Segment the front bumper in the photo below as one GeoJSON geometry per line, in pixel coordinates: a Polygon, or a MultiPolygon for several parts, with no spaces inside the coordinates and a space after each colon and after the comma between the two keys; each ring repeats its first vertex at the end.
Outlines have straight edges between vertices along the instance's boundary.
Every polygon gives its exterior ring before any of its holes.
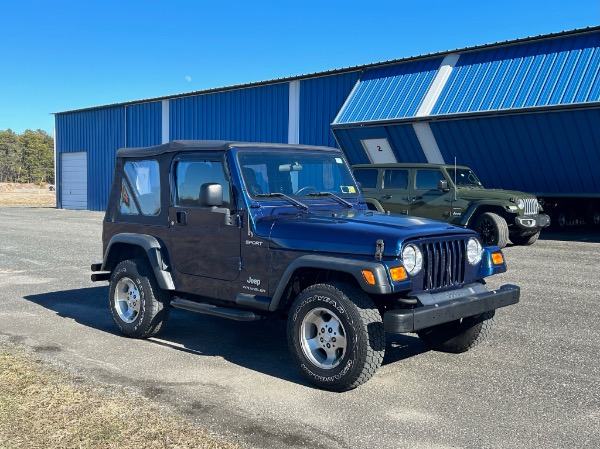
{"type": "Polygon", "coordinates": [[[539,214],[537,215],[523,216],[519,216],[515,218],[515,225],[519,228],[525,231],[531,231],[531,233],[535,233],[541,229],[550,226],[550,217],[545,214],[539,214]]]}
{"type": "Polygon", "coordinates": [[[384,315],[384,327],[386,332],[393,333],[400,333],[413,332],[466,317],[477,315],[502,307],[517,303],[520,296],[520,287],[508,284],[502,286],[497,290],[489,291],[482,286],[467,286],[462,289],[433,294],[416,295],[420,303],[425,305],[411,309],[396,309],[387,311],[384,315]]]}

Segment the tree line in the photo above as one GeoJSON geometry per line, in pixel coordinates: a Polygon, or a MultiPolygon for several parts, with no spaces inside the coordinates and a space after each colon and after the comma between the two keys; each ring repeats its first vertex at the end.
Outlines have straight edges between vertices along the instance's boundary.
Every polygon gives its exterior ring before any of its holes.
{"type": "Polygon", "coordinates": [[[54,183],[55,176],[54,169],[54,140],[49,134],[42,130],[25,130],[22,134],[18,134],[9,129],[0,132],[0,182],[29,183],[54,183]]]}

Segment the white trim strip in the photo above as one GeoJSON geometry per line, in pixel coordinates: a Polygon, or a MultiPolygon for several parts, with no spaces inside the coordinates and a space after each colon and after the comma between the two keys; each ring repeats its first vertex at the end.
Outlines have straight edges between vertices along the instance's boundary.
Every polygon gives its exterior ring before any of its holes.
{"type": "Polygon", "coordinates": [[[169,100],[162,100],[162,105],[161,128],[161,133],[162,137],[161,142],[163,144],[170,142],[170,132],[169,111],[169,107],[170,103],[169,100]]]}
{"type": "Polygon", "coordinates": [[[299,122],[300,118],[300,80],[289,81],[289,111],[288,134],[288,144],[299,144],[299,136],[300,126],[299,122]]]}
{"type": "Polygon", "coordinates": [[[450,76],[460,56],[459,54],[454,53],[445,56],[435,77],[415,116],[418,117],[429,116],[450,76]]]}
{"type": "Polygon", "coordinates": [[[428,123],[426,122],[417,122],[412,125],[428,163],[434,163],[443,164],[445,163],[434,136],[428,123]]]}

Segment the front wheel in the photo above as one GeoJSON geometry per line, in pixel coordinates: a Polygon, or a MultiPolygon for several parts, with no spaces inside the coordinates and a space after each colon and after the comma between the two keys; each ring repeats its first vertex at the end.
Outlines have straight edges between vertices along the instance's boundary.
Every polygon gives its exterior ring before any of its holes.
{"type": "Polygon", "coordinates": [[[475,316],[468,317],[422,330],[416,333],[423,342],[424,342],[432,349],[439,351],[453,353],[462,353],[472,348],[484,340],[491,329],[492,321],[495,311],[491,311],[475,316]]]}
{"type": "Polygon", "coordinates": [[[385,334],[381,316],[374,304],[365,293],[349,285],[332,283],[314,285],[304,290],[293,303],[288,316],[287,331],[289,348],[303,375],[313,384],[323,389],[340,392],[355,388],[370,379],[381,365],[385,349],[385,334]]]}
{"type": "Polygon", "coordinates": [[[507,245],[509,237],[509,232],[506,220],[497,214],[491,212],[487,212],[480,215],[475,222],[475,230],[480,236],[485,245],[494,245],[503,248],[507,245]]]}
{"type": "Polygon", "coordinates": [[[140,259],[126,260],[119,263],[112,273],[109,288],[109,305],[115,323],[124,335],[135,338],[146,338],[156,335],[162,328],[168,316],[169,310],[169,294],[159,287],[149,264],[146,260],[140,259]]]}

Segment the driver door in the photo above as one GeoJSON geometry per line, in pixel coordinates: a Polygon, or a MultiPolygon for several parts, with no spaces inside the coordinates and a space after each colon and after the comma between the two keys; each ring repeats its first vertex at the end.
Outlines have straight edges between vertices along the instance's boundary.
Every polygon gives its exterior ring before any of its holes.
{"type": "Polygon", "coordinates": [[[171,258],[175,268],[183,274],[232,281],[238,278],[240,270],[240,251],[241,229],[227,220],[231,207],[229,183],[225,175],[223,161],[218,158],[198,158],[180,157],[173,162],[173,205],[169,211],[169,217],[172,251],[171,258]],[[200,187],[206,183],[217,183],[223,186],[223,207],[211,207],[202,204],[200,200],[200,187]]]}

